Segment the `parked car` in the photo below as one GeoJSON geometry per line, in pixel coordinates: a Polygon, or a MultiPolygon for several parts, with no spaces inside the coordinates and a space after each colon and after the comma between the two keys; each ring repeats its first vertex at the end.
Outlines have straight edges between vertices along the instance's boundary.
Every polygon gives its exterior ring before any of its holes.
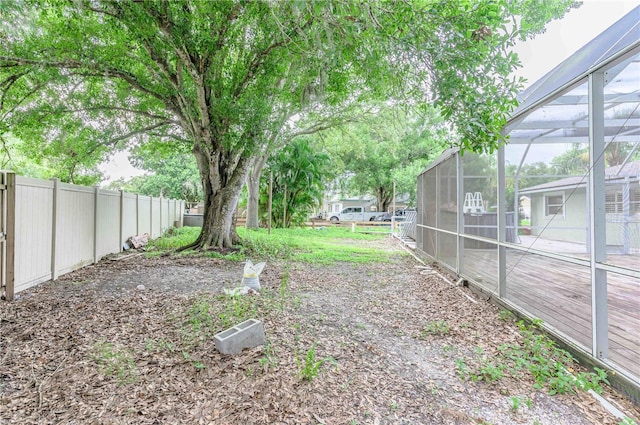
{"type": "Polygon", "coordinates": [[[361,206],[355,207],[349,207],[345,208],[339,213],[331,213],[329,216],[329,220],[333,223],[337,223],[345,221],[374,221],[374,220],[378,213],[376,212],[368,212],[365,207],[361,206]]]}
{"type": "MultiPolygon", "coordinates": [[[[389,212],[378,216],[373,220],[378,221],[383,221],[388,222],[392,221],[392,218],[393,214],[389,212]]],[[[403,210],[397,210],[395,216],[395,221],[402,221],[405,219],[403,210]]]]}

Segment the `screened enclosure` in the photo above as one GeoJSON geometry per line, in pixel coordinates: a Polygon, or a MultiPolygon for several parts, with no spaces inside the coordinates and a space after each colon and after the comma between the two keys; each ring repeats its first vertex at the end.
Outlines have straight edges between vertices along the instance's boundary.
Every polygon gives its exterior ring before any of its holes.
{"type": "Polygon", "coordinates": [[[578,349],[610,367],[636,385],[640,385],[640,11],[638,7],[521,94],[520,104],[505,129],[510,141],[493,155],[462,154],[457,150],[448,150],[418,177],[418,210],[416,244],[418,250],[524,314],[543,320],[547,328],[578,349]]]}

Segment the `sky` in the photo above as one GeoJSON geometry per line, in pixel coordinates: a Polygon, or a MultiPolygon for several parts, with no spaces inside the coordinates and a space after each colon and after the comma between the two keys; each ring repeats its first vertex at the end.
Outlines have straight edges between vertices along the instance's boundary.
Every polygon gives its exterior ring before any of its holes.
{"type": "MultiPolygon", "coordinates": [[[[528,80],[526,86],[531,85],[545,74],[574,53],[634,8],[640,4],[640,0],[583,0],[583,5],[578,9],[572,9],[563,19],[549,23],[546,32],[533,39],[517,44],[514,49],[519,56],[523,67],[514,74],[524,77],[528,80]]],[[[120,152],[113,155],[111,160],[100,165],[100,169],[106,177],[105,185],[119,178],[127,178],[144,174],[141,170],[137,169],[130,164],[127,158],[127,152],[120,152]]]]}
{"type": "Polygon", "coordinates": [[[139,176],[145,174],[144,171],[136,168],[128,161],[128,152],[123,151],[121,152],[117,152],[111,156],[110,160],[104,162],[98,166],[99,170],[103,173],[104,179],[100,186],[105,186],[114,181],[123,178],[126,180],[135,176],[139,176]]]}
{"type": "Polygon", "coordinates": [[[514,50],[519,56],[523,67],[515,74],[524,77],[528,80],[526,86],[534,83],[552,69],[574,53],[637,6],[640,5],[640,0],[583,0],[582,6],[578,9],[573,9],[560,20],[553,21],[547,25],[546,32],[533,39],[516,45],[514,50]]]}

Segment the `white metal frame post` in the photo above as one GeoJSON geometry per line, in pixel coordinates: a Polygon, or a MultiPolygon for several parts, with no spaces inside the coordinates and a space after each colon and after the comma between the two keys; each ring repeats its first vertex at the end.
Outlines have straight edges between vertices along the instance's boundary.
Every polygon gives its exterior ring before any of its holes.
{"type": "Polygon", "coordinates": [[[464,232],[464,210],[463,205],[464,195],[463,162],[461,152],[457,152],[455,156],[457,175],[456,181],[457,189],[457,245],[457,253],[456,272],[460,275],[464,262],[464,239],[462,235],[464,232]]]}
{"type": "Polygon", "coordinates": [[[435,168],[435,194],[434,198],[435,208],[434,207],[435,215],[435,222],[434,226],[436,230],[435,235],[435,256],[438,261],[442,261],[442,254],[440,251],[440,244],[441,238],[440,225],[441,221],[440,217],[441,213],[439,208],[440,202],[441,168],[443,162],[437,164],[435,168]]]}
{"type": "Polygon", "coordinates": [[[503,145],[498,149],[497,156],[497,183],[498,209],[497,213],[498,263],[499,298],[505,299],[507,294],[506,255],[506,248],[504,244],[506,241],[506,201],[505,196],[506,192],[505,169],[505,149],[503,145]]]}
{"type": "Polygon", "coordinates": [[[605,198],[605,153],[604,130],[604,71],[599,71],[589,74],[589,142],[590,146],[589,201],[589,234],[591,281],[592,324],[592,353],[596,358],[603,359],[608,358],[608,316],[607,293],[607,279],[606,270],[599,268],[598,265],[606,261],[606,221],[605,198]]]}
{"type": "Polygon", "coordinates": [[[630,179],[628,175],[624,180],[622,187],[623,218],[623,224],[622,222],[623,229],[622,233],[623,237],[623,254],[627,255],[631,253],[631,232],[630,228],[631,208],[630,209],[631,200],[630,179]]]}

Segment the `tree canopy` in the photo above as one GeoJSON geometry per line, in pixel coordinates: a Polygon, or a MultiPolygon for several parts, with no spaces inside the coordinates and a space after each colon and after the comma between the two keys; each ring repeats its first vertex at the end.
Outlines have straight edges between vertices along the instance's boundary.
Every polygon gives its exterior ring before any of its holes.
{"type": "Polygon", "coordinates": [[[1,3],[0,25],[0,137],[11,134],[32,144],[34,152],[56,144],[65,156],[87,161],[133,141],[140,144],[158,140],[187,146],[195,154],[205,202],[204,223],[197,247],[229,247],[234,241],[233,215],[252,161],[265,149],[265,136],[282,124],[276,118],[285,110],[294,113],[312,104],[329,105],[372,99],[399,99],[416,107],[433,102],[459,131],[461,146],[478,151],[494,150],[503,140],[501,131],[522,82],[510,78],[510,73],[518,64],[517,56],[508,50],[515,40],[542,31],[549,18],[562,16],[573,1],[487,0],[384,2],[325,1],[153,0],[136,1],[96,0],[26,0],[1,3]]]}
{"type": "Polygon", "coordinates": [[[381,105],[370,117],[359,122],[353,123],[322,135],[323,143],[337,163],[337,172],[343,176],[344,182],[337,192],[344,191],[353,194],[369,194],[376,197],[378,211],[387,211],[392,203],[394,184],[398,195],[408,195],[410,203],[415,201],[417,176],[444,148],[451,145],[455,139],[455,135],[446,124],[435,108],[427,108],[419,115],[410,113],[396,106],[381,105]]]}
{"type": "Polygon", "coordinates": [[[271,156],[267,164],[269,174],[264,173],[261,182],[260,204],[264,223],[268,218],[268,210],[269,190],[272,190],[272,223],[277,227],[289,227],[293,224],[300,224],[306,222],[313,211],[321,204],[325,191],[327,181],[334,176],[330,157],[325,153],[315,151],[305,137],[299,137],[275,154],[271,156]]]}

